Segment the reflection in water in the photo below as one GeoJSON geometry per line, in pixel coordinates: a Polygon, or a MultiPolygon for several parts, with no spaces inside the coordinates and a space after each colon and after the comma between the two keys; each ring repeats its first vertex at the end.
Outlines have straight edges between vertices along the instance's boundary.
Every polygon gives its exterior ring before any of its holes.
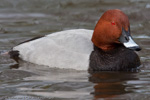
{"type": "Polygon", "coordinates": [[[129,93],[132,91],[126,91],[126,85],[124,85],[124,82],[128,80],[138,80],[138,78],[136,78],[135,73],[125,72],[95,72],[97,73],[92,73],[90,77],[89,76],[89,81],[95,83],[94,90],[94,92],[90,93],[94,95],[95,99],[102,98],[114,98],[118,95],[129,93]]]}

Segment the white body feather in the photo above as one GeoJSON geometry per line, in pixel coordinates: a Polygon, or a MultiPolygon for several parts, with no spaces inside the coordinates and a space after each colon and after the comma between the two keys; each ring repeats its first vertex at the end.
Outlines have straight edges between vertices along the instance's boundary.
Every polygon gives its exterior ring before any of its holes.
{"type": "Polygon", "coordinates": [[[41,65],[45,65],[50,67],[63,68],[69,68],[79,70],[87,70],[89,65],[89,57],[91,53],[93,50],[93,42],[92,44],[91,39],[93,32],[93,30],[79,29],[75,29],[73,30],[69,30],[53,33],[44,37],[31,41],[21,44],[13,48],[13,50],[18,50],[20,54],[20,56],[19,57],[26,61],[37,64],[41,65]]]}

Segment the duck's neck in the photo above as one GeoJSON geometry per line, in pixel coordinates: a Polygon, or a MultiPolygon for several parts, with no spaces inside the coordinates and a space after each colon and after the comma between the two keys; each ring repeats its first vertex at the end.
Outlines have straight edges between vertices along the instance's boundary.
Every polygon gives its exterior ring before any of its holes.
{"type": "Polygon", "coordinates": [[[104,46],[98,47],[94,45],[94,50],[100,50],[101,52],[110,53],[108,52],[113,52],[120,48],[126,48],[121,44],[113,44],[115,45],[104,46]]]}

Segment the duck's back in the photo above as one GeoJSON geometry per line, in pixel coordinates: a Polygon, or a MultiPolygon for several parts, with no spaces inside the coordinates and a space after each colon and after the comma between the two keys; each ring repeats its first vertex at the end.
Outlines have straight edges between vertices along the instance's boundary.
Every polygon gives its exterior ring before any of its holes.
{"type": "Polygon", "coordinates": [[[91,39],[93,31],[91,30],[80,29],[76,29],[74,30],[70,30],[58,32],[48,35],[39,39],[38,39],[21,44],[13,48],[13,50],[18,50],[20,55],[18,56],[22,59],[29,62],[41,65],[45,65],[50,67],[65,68],[70,68],[80,70],[87,70],[89,65],[89,57],[93,49],[93,45],[91,41],[91,39]]]}

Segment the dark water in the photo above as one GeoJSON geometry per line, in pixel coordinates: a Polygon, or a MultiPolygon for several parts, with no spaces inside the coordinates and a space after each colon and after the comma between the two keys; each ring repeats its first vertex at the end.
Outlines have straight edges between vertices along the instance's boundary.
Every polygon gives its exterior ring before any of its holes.
{"type": "Polygon", "coordinates": [[[148,0],[111,0],[113,1],[107,0],[1,0],[0,7],[0,52],[8,51],[14,46],[21,42],[32,38],[38,36],[49,34],[53,32],[70,29],[84,28],[89,29],[93,29],[100,16],[107,10],[116,8],[120,9],[128,15],[130,20],[132,34],[136,42],[142,47],[142,51],[137,52],[142,62],[142,69],[138,72],[103,72],[95,73],[91,75],[86,71],[65,70],[55,69],[51,69],[45,66],[40,66],[32,64],[26,62],[22,62],[18,65],[14,65],[17,64],[6,56],[0,56],[0,100],[104,100],[102,99],[111,100],[149,100],[150,96],[150,30],[150,1],[148,0]]]}

